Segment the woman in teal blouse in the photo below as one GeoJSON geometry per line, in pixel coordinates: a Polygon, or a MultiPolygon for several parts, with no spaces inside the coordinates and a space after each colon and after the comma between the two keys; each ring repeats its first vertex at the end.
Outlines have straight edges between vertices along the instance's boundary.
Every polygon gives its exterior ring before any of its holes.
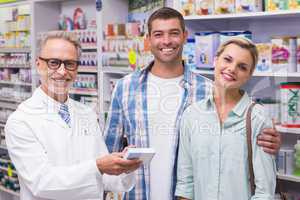
{"type": "Polygon", "coordinates": [[[202,101],[192,104],[184,113],[182,117],[178,163],[178,173],[176,189],[176,195],[181,199],[210,200],[273,200],[275,191],[276,179],[276,170],[274,157],[264,152],[263,149],[256,144],[257,137],[263,128],[272,127],[271,120],[266,116],[262,106],[257,104],[253,109],[251,121],[252,125],[252,135],[253,165],[256,185],[255,194],[251,196],[247,155],[246,122],[246,111],[252,101],[246,92],[242,91],[241,88],[251,77],[256,65],[258,55],[256,47],[250,40],[239,38],[235,38],[227,41],[219,47],[215,60],[215,80],[212,94],[202,101]]]}

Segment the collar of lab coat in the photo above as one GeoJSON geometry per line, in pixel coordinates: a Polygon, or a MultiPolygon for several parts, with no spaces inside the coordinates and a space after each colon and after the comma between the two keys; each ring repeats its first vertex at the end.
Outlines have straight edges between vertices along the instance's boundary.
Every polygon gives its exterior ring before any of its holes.
{"type": "MultiPolygon", "coordinates": [[[[20,104],[19,109],[23,111],[24,112],[29,113],[35,115],[37,115],[42,118],[49,121],[54,121],[58,124],[66,128],[70,128],[69,127],[61,118],[58,113],[61,103],[55,100],[49,96],[39,87],[34,92],[31,98],[20,104]]],[[[68,105],[69,110],[71,119],[71,125],[73,120],[72,114],[73,112],[73,103],[72,101],[69,97],[65,103],[67,105],[68,105]]]]}

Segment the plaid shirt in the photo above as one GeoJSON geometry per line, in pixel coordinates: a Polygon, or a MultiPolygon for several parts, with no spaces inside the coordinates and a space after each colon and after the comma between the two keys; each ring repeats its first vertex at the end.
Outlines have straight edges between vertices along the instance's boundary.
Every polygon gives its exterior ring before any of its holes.
{"type": "MultiPolygon", "coordinates": [[[[147,106],[147,76],[154,63],[153,61],[149,66],[124,77],[117,83],[112,96],[112,100],[104,134],[107,147],[110,152],[122,151],[123,147],[123,143],[125,137],[130,145],[134,145],[137,147],[149,147],[148,119],[147,106]]],[[[172,181],[171,196],[174,196],[176,181],[176,168],[178,145],[180,119],[185,108],[193,102],[201,100],[210,93],[212,84],[210,80],[184,67],[184,77],[180,84],[184,89],[184,92],[181,105],[177,114],[175,127],[176,133],[175,144],[173,149],[174,155],[171,159],[173,166],[173,174],[172,181]]],[[[136,172],[136,187],[125,195],[125,199],[132,200],[150,200],[150,171],[149,166],[144,165],[136,172]]]]}

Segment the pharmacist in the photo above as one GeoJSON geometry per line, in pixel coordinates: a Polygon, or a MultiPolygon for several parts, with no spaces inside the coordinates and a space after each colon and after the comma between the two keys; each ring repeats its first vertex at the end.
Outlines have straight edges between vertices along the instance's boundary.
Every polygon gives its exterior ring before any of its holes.
{"type": "Polygon", "coordinates": [[[51,32],[41,42],[40,54],[36,61],[37,70],[41,78],[41,86],[35,90],[31,98],[20,104],[16,111],[10,116],[5,127],[6,139],[9,154],[16,168],[19,178],[21,190],[21,200],[34,200],[55,199],[59,200],[92,199],[103,199],[103,190],[120,191],[129,191],[134,185],[134,176],[132,172],[140,166],[140,160],[126,160],[122,158],[124,152],[108,154],[94,111],[80,103],[68,98],[68,91],[76,77],[80,50],[80,46],[75,37],[71,33],[57,32],[51,32]]]}

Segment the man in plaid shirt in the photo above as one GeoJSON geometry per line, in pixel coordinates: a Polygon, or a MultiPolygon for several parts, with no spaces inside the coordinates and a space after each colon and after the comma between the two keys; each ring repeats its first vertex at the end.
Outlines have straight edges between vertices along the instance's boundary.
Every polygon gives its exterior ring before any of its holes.
{"type": "MultiPolygon", "coordinates": [[[[210,80],[192,71],[183,64],[182,59],[182,49],[187,37],[187,33],[182,15],[178,11],[165,7],[154,12],[150,17],[148,21],[148,38],[151,50],[154,56],[154,61],[150,63],[148,67],[124,77],[117,84],[114,90],[110,110],[106,124],[105,133],[106,143],[110,152],[121,151],[124,147],[123,142],[125,138],[129,144],[138,147],[151,147],[156,150],[156,154],[149,165],[144,165],[136,172],[136,185],[134,189],[124,195],[124,199],[135,200],[167,200],[174,199],[174,192],[176,181],[176,171],[177,151],[179,136],[178,131],[181,116],[187,106],[206,97],[211,91],[212,84],[210,80]]],[[[259,144],[264,147],[265,151],[273,154],[277,152],[281,142],[279,134],[273,129],[265,129],[259,140],[259,144]]]]}

